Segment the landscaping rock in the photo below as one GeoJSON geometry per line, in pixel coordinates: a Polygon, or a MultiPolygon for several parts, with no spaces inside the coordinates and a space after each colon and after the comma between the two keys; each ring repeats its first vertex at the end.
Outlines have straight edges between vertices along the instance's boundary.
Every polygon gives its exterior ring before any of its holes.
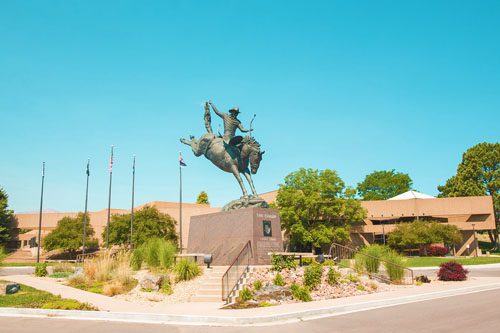
{"type": "Polygon", "coordinates": [[[272,300],[279,303],[289,301],[292,299],[292,294],[291,290],[287,287],[283,287],[277,286],[271,283],[269,283],[260,290],[254,292],[254,299],[257,303],[265,301],[271,303],[272,300]]]}
{"type": "Polygon", "coordinates": [[[160,288],[162,282],[165,277],[163,276],[157,276],[150,274],[145,274],[140,280],[139,282],[141,289],[149,290],[154,291],[158,291],[160,288]]]}
{"type": "Polygon", "coordinates": [[[83,267],[77,267],[72,275],[69,276],[68,279],[75,278],[73,277],[79,276],[84,277],[84,271],[83,267]]]}

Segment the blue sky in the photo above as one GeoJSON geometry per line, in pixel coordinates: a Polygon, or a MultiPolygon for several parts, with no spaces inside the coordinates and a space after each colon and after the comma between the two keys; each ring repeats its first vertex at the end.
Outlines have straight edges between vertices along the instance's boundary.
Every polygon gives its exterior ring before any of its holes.
{"type": "Polygon", "coordinates": [[[464,150],[482,141],[497,142],[500,134],[500,1],[191,1],[0,1],[0,101],[2,156],[0,167],[0,183],[9,193],[11,207],[17,211],[36,211],[39,203],[41,161],[47,162],[45,207],[63,211],[83,210],[86,160],[91,157],[90,209],[95,210],[107,207],[109,145],[116,144],[112,207],[127,208],[130,204],[131,168],[132,156],[137,154],[136,204],[157,200],[178,200],[178,151],[182,151],[188,166],[184,171],[184,199],[193,202],[201,190],[207,191],[213,204],[219,206],[241,195],[233,176],[221,172],[202,157],[197,158],[177,140],[190,134],[198,136],[204,132],[202,102],[211,98],[221,111],[239,105],[245,127],[255,112],[255,135],[267,152],[254,181],[259,193],[275,189],[285,175],[301,167],[336,169],[348,185],[354,185],[374,170],[394,169],[409,173],[417,190],[436,195],[436,187],[454,174],[464,150]]]}

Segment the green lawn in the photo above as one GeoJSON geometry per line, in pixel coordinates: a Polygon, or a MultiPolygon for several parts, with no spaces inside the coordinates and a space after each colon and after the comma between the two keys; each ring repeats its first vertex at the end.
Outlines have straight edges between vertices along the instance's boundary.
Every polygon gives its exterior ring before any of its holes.
{"type": "MultiPolygon", "coordinates": [[[[30,266],[36,266],[36,263],[0,263],[0,267],[13,267],[30,266]]],[[[47,263],[48,266],[52,266],[56,264],[54,263],[47,263]]]]}
{"type": "MultiPolygon", "coordinates": [[[[98,310],[90,304],[82,303],[72,299],[64,299],[59,296],[54,295],[47,292],[35,289],[25,285],[21,285],[21,289],[18,293],[10,295],[0,295],[0,307],[23,308],[59,309],[72,310],[98,310]]],[[[0,283],[6,282],[8,281],[0,281],[0,283]]]]}
{"type": "Polygon", "coordinates": [[[445,258],[441,257],[409,257],[407,260],[408,267],[418,267],[439,266],[441,263],[449,261],[454,260],[464,265],[472,265],[487,264],[500,263],[500,257],[482,257],[460,258],[455,258],[449,257],[445,258]]]}

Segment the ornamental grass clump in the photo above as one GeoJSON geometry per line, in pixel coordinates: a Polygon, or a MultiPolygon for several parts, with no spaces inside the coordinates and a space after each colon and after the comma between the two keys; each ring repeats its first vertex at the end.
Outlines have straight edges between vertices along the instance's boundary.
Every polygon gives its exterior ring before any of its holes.
{"type": "Polygon", "coordinates": [[[404,271],[407,266],[406,262],[403,256],[392,250],[389,251],[388,250],[384,256],[384,263],[387,273],[391,282],[396,283],[401,282],[404,276],[404,271]]]}
{"type": "Polygon", "coordinates": [[[322,265],[313,263],[309,266],[306,267],[304,273],[304,285],[308,287],[311,290],[315,289],[321,282],[322,275],[323,271],[323,269],[322,265]]]}
{"type": "Polygon", "coordinates": [[[60,262],[62,263],[58,263],[53,266],[52,271],[54,273],[65,273],[69,272],[70,273],[74,273],[75,271],[75,265],[67,262],[60,262]]]}
{"type": "Polygon", "coordinates": [[[89,260],[85,261],[84,266],[84,275],[76,275],[69,278],[69,284],[74,287],[92,292],[99,293],[109,296],[120,294],[127,292],[134,288],[137,282],[132,276],[132,270],[130,266],[131,258],[131,253],[127,251],[122,251],[112,254],[109,250],[89,260]]]}
{"type": "Polygon", "coordinates": [[[386,253],[390,249],[386,246],[377,244],[373,244],[363,248],[356,254],[355,259],[356,263],[356,267],[361,267],[369,274],[375,274],[379,272],[380,264],[386,253]]]}
{"type": "Polygon", "coordinates": [[[441,264],[437,275],[439,280],[444,281],[463,281],[467,279],[468,270],[464,268],[461,264],[455,261],[449,261],[441,264]]]}
{"type": "Polygon", "coordinates": [[[200,268],[197,264],[196,262],[188,260],[189,259],[182,259],[175,265],[174,270],[176,274],[177,278],[177,281],[186,281],[191,280],[200,275],[201,275],[202,272],[200,268]]]}
{"type": "Polygon", "coordinates": [[[132,268],[135,270],[141,269],[143,263],[147,264],[148,268],[155,270],[166,270],[172,268],[177,251],[177,247],[172,242],[158,238],[154,238],[147,241],[135,249],[132,256],[131,261],[132,268]]]}

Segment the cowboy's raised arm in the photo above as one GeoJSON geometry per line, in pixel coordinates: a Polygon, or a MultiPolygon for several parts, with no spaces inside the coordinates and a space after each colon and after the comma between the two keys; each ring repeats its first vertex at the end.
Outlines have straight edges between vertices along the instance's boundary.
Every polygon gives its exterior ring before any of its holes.
{"type": "Polygon", "coordinates": [[[244,133],[246,133],[254,130],[252,129],[245,129],[241,123],[241,121],[238,126],[239,130],[244,133]]]}
{"type": "Polygon", "coordinates": [[[224,118],[224,113],[219,112],[215,106],[212,102],[213,101],[209,101],[209,103],[214,111],[219,117],[224,118]]]}

